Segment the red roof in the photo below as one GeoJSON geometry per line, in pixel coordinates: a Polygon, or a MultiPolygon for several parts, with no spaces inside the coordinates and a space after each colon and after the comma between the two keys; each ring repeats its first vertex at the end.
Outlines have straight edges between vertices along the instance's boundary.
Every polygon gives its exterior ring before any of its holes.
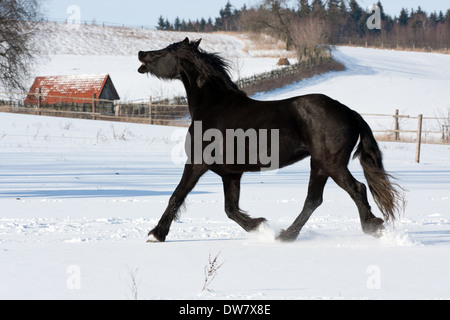
{"type": "Polygon", "coordinates": [[[104,74],[100,75],[79,75],[57,76],[37,77],[34,82],[25,101],[26,104],[37,104],[37,97],[33,94],[37,93],[40,87],[42,96],[41,101],[42,104],[54,104],[62,102],[71,103],[89,103],[95,94],[97,99],[105,99],[116,100],[120,99],[116,91],[108,74],[104,74]],[[102,97],[102,92],[107,84],[109,85],[112,92],[109,97],[102,97]]]}

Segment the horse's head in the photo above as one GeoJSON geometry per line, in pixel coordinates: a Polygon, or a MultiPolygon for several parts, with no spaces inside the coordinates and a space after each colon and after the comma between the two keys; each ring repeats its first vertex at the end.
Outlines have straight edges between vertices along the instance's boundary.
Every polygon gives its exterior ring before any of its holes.
{"type": "Polygon", "coordinates": [[[141,74],[149,73],[159,78],[168,80],[175,79],[180,79],[180,60],[185,56],[188,51],[197,50],[200,44],[201,40],[190,42],[187,37],[185,40],[180,42],[169,45],[167,48],[161,50],[144,52],[139,52],[138,56],[139,60],[142,64],[138,71],[141,74]]]}

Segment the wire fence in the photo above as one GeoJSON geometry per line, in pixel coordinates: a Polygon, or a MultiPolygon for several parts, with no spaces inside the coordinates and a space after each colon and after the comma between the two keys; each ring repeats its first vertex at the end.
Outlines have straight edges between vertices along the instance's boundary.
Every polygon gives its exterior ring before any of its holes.
{"type": "Polygon", "coordinates": [[[373,131],[377,138],[381,140],[408,142],[415,142],[420,133],[424,143],[439,143],[450,144],[450,114],[446,117],[428,117],[421,114],[416,116],[404,115],[400,115],[397,109],[394,114],[361,114],[375,129],[373,131]]]}
{"type": "Polygon", "coordinates": [[[335,45],[353,46],[362,47],[372,47],[384,49],[396,49],[416,51],[433,52],[437,52],[441,53],[450,54],[450,47],[448,43],[444,42],[417,42],[400,37],[396,40],[391,39],[375,38],[368,38],[346,37],[340,37],[332,39],[332,44],[335,45]]]}
{"type": "Polygon", "coordinates": [[[133,103],[129,102],[125,103],[111,100],[99,99],[94,96],[91,98],[86,98],[62,96],[49,96],[43,94],[39,91],[35,93],[24,93],[0,92],[0,111],[5,112],[52,116],[73,118],[139,123],[145,123],[155,125],[167,125],[185,127],[189,126],[190,122],[190,115],[188,106],[184,104],[160,103],[159,102],[153,103],[151,96],[148,102],[133,103]],[[52,102],[51,104],[45,103],[50,97],[52,102]]]}
{"type": "Polygon", "coordinates": [[[110,27],[126,28],[133,29],[138,29],[157,30],[157,25],[141,24],[127,24],[115,22],[101,21],[97,21],[94,19],[89,21],[80,19],[71,19],[44,19],[38,22],[51,23],[55,23],[59,24],[87,26],[89,25],[93,26],[110,27]]]}
{"type": "Polygon", "coordinates": [[[416,116],[404,115],[400,115],[397,109],[393,115],[385,114],[361,114],[371,126],[378,141],[385,141],[408,142],[416,144],[416,149],[415,162],[419,163],[421,158],[421,147],[423,143],[432,144],[450,144],[450,114],[446,117],[426,117],[421,114],[416,116]]]}

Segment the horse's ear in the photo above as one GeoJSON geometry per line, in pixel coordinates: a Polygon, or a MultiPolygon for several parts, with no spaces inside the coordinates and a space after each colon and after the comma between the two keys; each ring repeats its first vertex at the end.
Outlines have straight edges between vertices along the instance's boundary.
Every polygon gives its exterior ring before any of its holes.
{"type": "Polygon", "coordinates": [[[193,42],[193,45],[196,47],[194,48],[198,48],[199,47],[202,40],[203,39],[199,39],[199,40],[193,42]]]}
{"type": "Polygon", "coordinates": [[[183,40],[183,44],[185,45],[189,45],[190,41],[188,37],[187,37],[183,40]]]}

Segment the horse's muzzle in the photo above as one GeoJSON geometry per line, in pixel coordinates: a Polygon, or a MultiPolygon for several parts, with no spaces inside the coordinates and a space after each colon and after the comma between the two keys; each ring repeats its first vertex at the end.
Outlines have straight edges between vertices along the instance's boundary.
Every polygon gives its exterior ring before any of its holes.
{"type": "Polygon", "coordinates": [[[148,72],[148,70],[146,66],[146,62],[144,60],[146,56],[146,52],[140,51],[138,54],[138,56],[139,60],[142,64],[138,70],[139,73],[144,74],[148,72]]]}
{"type": "Polygon", "coordinates": [[[142,64],[138,70],[139,73],[143,74],[148,73],[148,70],[145,64],[142,64]]]}

